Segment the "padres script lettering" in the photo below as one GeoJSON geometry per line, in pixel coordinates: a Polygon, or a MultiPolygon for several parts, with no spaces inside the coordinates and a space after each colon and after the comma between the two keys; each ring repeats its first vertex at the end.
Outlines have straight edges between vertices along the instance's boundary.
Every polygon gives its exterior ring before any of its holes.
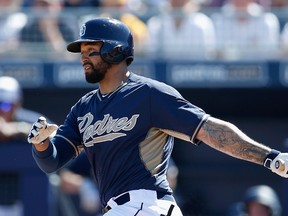
{"type": "Polygon", "coordinates": [[[106,114],[102,120],[99,120],[92,124],[94,117],[91,113],[87,113],[86,115],[82,117],[78,117],[79,127],[80,133],[83,133],[83,140],[84,144],[86,147],[90,147],[97,143],[108,141],[111,141],[115,139],[127,135],[124,133],[119,131],[129,131],[133,129],[136,124],[139,114],[137,114],[133,115],[130,119],[127,117],[118,118],[114,119],[113,118],[110,114],[106,114]]]}

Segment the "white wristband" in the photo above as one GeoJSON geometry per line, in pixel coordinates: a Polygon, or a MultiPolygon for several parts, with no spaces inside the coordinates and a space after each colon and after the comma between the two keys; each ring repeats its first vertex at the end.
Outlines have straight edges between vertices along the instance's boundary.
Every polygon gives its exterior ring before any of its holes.
{"type": "Polygon", "coordinates": [[[274,149],[272,149],[266,157],[263,164],[266,168],[271,169],[271,163],[281,152],[274,149]]]}

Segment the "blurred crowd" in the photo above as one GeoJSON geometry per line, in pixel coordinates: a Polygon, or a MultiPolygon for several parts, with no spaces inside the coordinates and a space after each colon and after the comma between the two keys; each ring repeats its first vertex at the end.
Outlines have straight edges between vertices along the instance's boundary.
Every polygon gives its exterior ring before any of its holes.
{"type": "Polygon", "coordinates": [[[65,48],[67,43],[77,38],[80,25],[91,17],[108,16],[119,19],[130,27],[135,39],[135,55],[147,58],[218,60],[237,60],[282,59],[288,56],[288,15],[284,15],[288,5],[286,0],[160,0],[156,1],[150,0],[16,0],[0,0],[0,42],[1,46],[0,57],[34,58],[75,60],[77,56],[68,53],[65,48]]]}
{"type": "MultiPolygon", "coordinates": [[[[29,132],[33,122],[40,116],[38,115],[44,115],[32,110],[28,109],[23,106],[24,100],[22,87],[16,78],[8,76],[0,76],[0,146],[8,146],[27,145],[27,135],[29,132]]],[[[20,176],[19,172],[13,170],[6,169],[2,169],[0,173],[0,216],[23,216],[23,204],[21,201],[21,189],[19,188],[20,176]]],[[[6,161],[7,165],[11,163],[10,161],[6,161]]]]}
{"type": "MultiPolygon", "coordinates": [[[[92,17],[107,16],[119,19],[129,26],[135,39],[135,54],[141,58],[152,58],[196,60],[264,60],[285,59],[288,55],[288,13],[284,13],[288,6],[288,0],[0,0],[0,58],[5,61],[5,59],[16,59],[67,60],[76,61],[79,56],[66,52],[66,44],[78,38],[80,25],[92,17]]],[[[54,203],[55,215],[68,215],[95,216],[102,211],[98,205],[97,187],[92,183],[93,177],[87,168],[84,172],[72,163],[56,175],[60,180],[51,192],[58,193],[54,203]],[[72,214],[71,205],[65,205],[67,198],[79,204],[72,214]]],[[[18,83],[3,76],[0,80],[0,142],[14,141],[20,139],[26,143],[26,136],[33,122],[40,114],[27,110],[22,107],[23,98],[21,89],[18,83]]],[[[16,216],[21,215],[23,210],[16,193],[8,195],[3,192],[9,183],[15,190],[18,177],[16,173],[0,173],[0,192],[0,215],[16,216]],[[16,182],[11,185],[11,179],[16,182]]],[[[176,165],[172,163],[168,176],[172,188],[176,190],[178,170],[176,165]]],[[[180,193],[176,197],[180,205],[186,210],[185,205],[191,208],[191,204],[184,203],[180,193]]],[[[83,154],[79,159],[83,164],[87,163],[87,159],[83,154]]],[[[241,202],[241,215],[247,215],[242,208],[245,203],[241,202]]],[[[81,167],[89,167],[88,164],[81,167]]],[[[237,202],[237,211],[239,206],[237,202]]]]}

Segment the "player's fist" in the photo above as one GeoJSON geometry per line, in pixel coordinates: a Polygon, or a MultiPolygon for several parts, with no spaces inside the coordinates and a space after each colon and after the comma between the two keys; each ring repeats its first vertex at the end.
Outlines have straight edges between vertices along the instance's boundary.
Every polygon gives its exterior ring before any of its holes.
{"type": "Polygon", "coordinates": [[[288,178],[288,153],[280,153],[275,157],[276,158],[272,160],[270,168],[272,172],[273,172],[283,177],[288,178]]]}
{"type": "Polygon", "coordinates": [[[48,124],[45,117],[41,116],[32,126],[28,135],[27,141],[30,143],[37,145],[42,144],[43,141],[45,140],[55,132],[58,128],[58,126],[54,124],[48,124]]]}

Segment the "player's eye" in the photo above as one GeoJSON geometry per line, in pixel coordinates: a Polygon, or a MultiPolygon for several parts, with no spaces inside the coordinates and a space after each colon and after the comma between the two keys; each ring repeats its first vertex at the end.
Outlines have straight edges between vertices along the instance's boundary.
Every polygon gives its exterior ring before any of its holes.
{"type": "Polygon", "coordinates": [[[86,52],[81,52],[81,56],[83,57],[87,56],[85,57],[99,56],[100,54],[100,52],[94,51],[84,51],[86,52]]]}
{"type": "Polygon", "coordinates": [[[89,57],[94,56],[99,56],[100,54],[100,52],[93,52],[88,55],[89,57]]]}

